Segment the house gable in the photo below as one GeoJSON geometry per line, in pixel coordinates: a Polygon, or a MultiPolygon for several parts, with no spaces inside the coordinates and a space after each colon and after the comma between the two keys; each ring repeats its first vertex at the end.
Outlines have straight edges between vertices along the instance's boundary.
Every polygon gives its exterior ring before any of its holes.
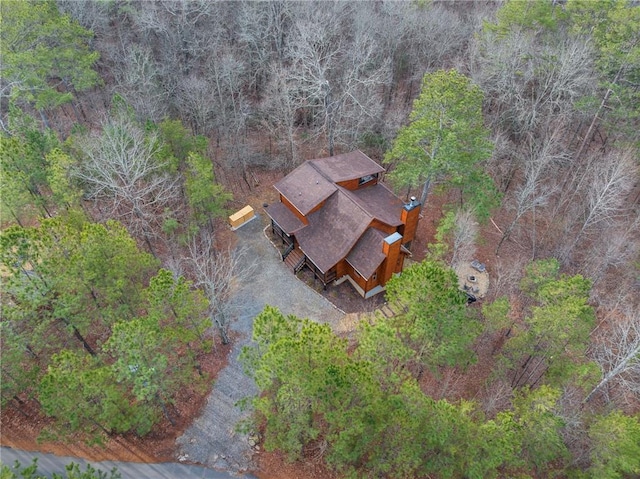
{"type": "Polygon", "coordinates": [[[336,191],[326,202],[323,208],[308,216],[309,225],[299,231],[296,236],[301,249],[322,272],[327,272],[346,256],[369,226],[373,218],[363,210],[350,198],[341,191],[336,191]]]}
{"type": "Polygon", "coordinates": [[[382,248],[382,243],[387,235],[376,228],[368,228],[364,234],[360,238],[354,247],[349,253],[346,259],[349,264],[365,279],[369,279],[376,271],[386,258],[382,248]]]}
{"type": "Polygon", "coordinates": [[[277,182],[274,186],[279,193],[287,199],[290,203],[301,215],[306,216],[320,204],[335,192],[337,188],[333,183],[326,178],[308,162],[306,162],[297,168],[284,178],[277,182]]]}
{"type": "MultiPolygon", "coordinates": [[[[385,171],[382,167],[359,150],[327,158],[311,160],[308,162],[330,181],[337,184],[347,183],[353,181],[359,182],[361,179],[371,177],[371,179],[376,178],[378,174],[385,171]]],[[[368,181],[361,184],[370,182],[368,181]]]]}

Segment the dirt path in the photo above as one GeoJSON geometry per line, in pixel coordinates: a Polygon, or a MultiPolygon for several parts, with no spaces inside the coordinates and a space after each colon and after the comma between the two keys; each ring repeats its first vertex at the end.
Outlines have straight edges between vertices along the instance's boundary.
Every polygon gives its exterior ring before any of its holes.
{"type": "Polygon", "coordinates": [[[180,456],[185,460],[236,473],[251,470],[254,466],[252,459],[253,453],[247,434],[236,433],[235,426],[247,415],[235,405],[238,401],[257,392],[255,385],[244,373],[237,359],[242,347],[250,342],[253,318],[267,305],[277,306],[283,313],[328,323],[335,327],[344,315],[328,301],[299,280],[285,267],[278,253],[266,237],[263,230],[267,223],[266,215],[262,212],[258,217],[236,231],[239,247],[245,246],[249,250],[244,260],[256,263],[255,272],[250,283],[236,293],[234,299],[240,312],[237,319],[230,327],[239,337],[229,357],[228,366],[221,371],[201,415],[177,441],[180,456]]]}

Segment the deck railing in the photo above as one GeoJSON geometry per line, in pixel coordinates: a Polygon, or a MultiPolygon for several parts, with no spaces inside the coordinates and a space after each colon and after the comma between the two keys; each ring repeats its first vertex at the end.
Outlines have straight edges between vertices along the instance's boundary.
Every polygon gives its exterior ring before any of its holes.
{"type": "Polygon", "coordinates": [[[282,256],[282,260],[284,261],[290,253],[294,250],[295,246],[292,242],[286,249],[285,249],[281,256],[282,256]]]}

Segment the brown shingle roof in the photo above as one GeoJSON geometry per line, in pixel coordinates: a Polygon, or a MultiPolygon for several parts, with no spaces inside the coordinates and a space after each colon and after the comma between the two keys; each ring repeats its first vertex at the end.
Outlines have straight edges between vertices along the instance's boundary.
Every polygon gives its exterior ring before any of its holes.
{"type": "Polygon", "coordinates": [[[334,182],[339,182],[362,177],[379,173],[385,170],[373,160],[360,151],[356,150],[351,152],[326,158],[310,160],[310,162],[313,166],[330,180],[334,182]]]}
{"type": "Polygon", "coordinates": [[[305,226],[283,203],[277,203],[268,207],[267,212],[287,234],[294,233],[303,252],[324,274],[344,258],[365,278],[369,278],[383,261],[382,242],[386,235],[370,226],[374,218],[392,227],[401,225],[401,213],[404,203],[383,185],[378,184],[351,191],[335,184],[341,182],[379,173],[385,170],[359,150],[337,156],[307,161],[273,186],[300,212],[306,216],[309,224],[305,226]],[[323,201],[323,207],[311,213],[323,201]]]}
{"type": "Polygon", "coordinates": [[[305,226],[303,222],[286,206],[280,202],[272,204],[265,208],[266,213],[277,223],[284,232],[290,235],[305,226]]]}
{"type": "Polygon", "coordinates": [[[398,226],[402,224],[401,217],[401,213],[404,203],[382,184],[378,184],[355,190],[343,190],[348,194],[352,196],[360,207],[364,209],[375,218],[391,226],[398,226]]]}
{"type": "Polygon", "coordinates": [[[366,279],[370,278],[384,260],[385,256],[382,250],[382,243],[386,235],[382,232],[374,228],[368,228],[358,241],[347,257],[347,261],[355,268],[358,273],[366,279]]]}
{"type": "Polygon", "coordinates": [[[337,188],[332,182],[328,180],[312,166],[310,162],[305,162],[273,186],[293,204],[296,209],[305,216],[319,204],[331,195],[337,188]]]}
{"type": "Polygon", "coordinates": [[[299,231],[296,235],[301,248],[306,255],[322,272],[327,272],[349,253],[358,240],[367,229],[373,218],[363,210],[347,195],[340,189],[328,198],[324,207],[308,216],[309,225],[299,231]]]}

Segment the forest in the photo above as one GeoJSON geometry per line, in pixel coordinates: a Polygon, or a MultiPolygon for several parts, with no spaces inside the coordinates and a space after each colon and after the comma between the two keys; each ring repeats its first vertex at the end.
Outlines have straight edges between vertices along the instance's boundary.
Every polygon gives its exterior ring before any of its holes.
{"type": "Polygon", "coordinates": [[[179,423],[181,393],[205,399],[216,376],[209,368],[210,356],[236,340],[229,327],[235,319],[234,290],[252,279],[243,266],[243,251],[229,238],[226,217],[251,199],[261,206],[271,178],[281,178],[304,161],[359,149],[385,167],[384,183],[401,197],[417,195],[429,217],[428,235],[416,238],[412,265],[388,283],[384,299],[395,315],[370,315],[348,336],[323,323],[286,314],[269,305],[253,319],[253,342],[241,352],[241,362],[260,392],[244,402],[252,414],[238,429],[255,431],[264,453],[281,454],[296,467],[312,462],[321,464],[324,477],[435,478],[631,478],[640,476],[640,4],[634,0],[389,1],[7,0],[0,2],[0,150],[1,412],[45,424],[42,441],[85,441],[99,446],[120,435],[147,438],[179,423]],[[487,297],[471,304],[459,289],[454,267],[479,257],[486,263],[492,281],[487,297]]]}

